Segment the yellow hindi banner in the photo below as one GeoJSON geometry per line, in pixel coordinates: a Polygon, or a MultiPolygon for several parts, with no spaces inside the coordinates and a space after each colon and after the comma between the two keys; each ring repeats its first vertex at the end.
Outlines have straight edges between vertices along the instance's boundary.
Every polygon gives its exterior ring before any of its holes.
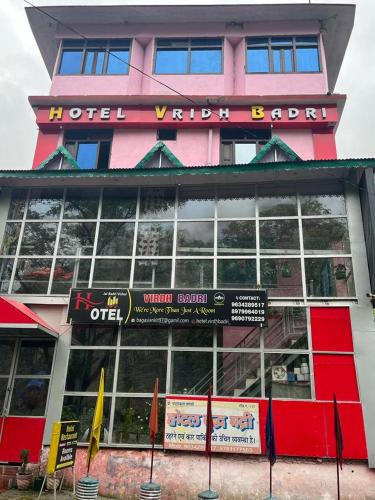
{"type": "MultiPolygon", "coordinates": [[[[260,454],[261,448],[259,426],[259,404],[244,400],[224,398],[212,398],[212,407],[213,431],[211,438],[211,448],[213,452],[260,454]]],[[[196,451],[205,451],[207,398],[203,397],[184,397],[166,396],[164,444],[164,449],[172,449],[196,451]]]]}

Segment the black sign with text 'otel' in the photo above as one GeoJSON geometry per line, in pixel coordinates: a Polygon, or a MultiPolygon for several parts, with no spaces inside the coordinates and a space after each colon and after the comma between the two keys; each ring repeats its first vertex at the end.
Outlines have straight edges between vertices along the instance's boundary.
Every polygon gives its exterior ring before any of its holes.
{"type": "Polygon", "coordinates": [[[72,289],[69,303],[68,318],[72,323],[89,324],[154,325],[211,325],[234,326],[267,326],[267,291],[262,289],[246,290],[198,290],[154,289],[150,290],[120,289],[72,289]]]}

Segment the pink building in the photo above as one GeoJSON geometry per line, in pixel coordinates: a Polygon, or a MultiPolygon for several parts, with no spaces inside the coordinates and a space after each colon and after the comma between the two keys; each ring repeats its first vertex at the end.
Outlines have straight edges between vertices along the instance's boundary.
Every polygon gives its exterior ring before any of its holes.
{"type": "Polygon", "coordinates": [[[0,346],[7,364],[0,374],[0,401],[3,405],[0,462],[17,462],[20,448],[29,448],[34,462],[42,445],[48,452],[53,421],[79,419],[77,471],[84,471],[85,449],[102,367],[106,374],[103,445],[92,471],[101,477],[102,494],[136,496],[139,484],[145,481],[149,454],[148,413],[156,376],[160,384],[160,428],[155,476],[167,498],[193,498],[204,484],[205,468],[191,481],[192,456],[203,447],[204,415],[199,413],[210,383],[213,387],[217,427],[213,439],[218,469],[236,471],[237,496],[231,496],[229,480],[224,472],[214,486],[224,498],[240,498],[248,493],[246,477],[247,454],[265,454],[264,430],[268,395],[273,392],[278,456],[322,459],[335,457],[332,396],[337,395],[345,441],[344,458],[375,466],[375,419],[373,320],[371,303],[366,295],[371,289],[362,214],[366,209],[357,187],[375,164],[374,160],[338,160],[334,138],[346,97],[333,91],[354,22],[355,6],[331,4],[266,4],[228,1],[150,5],[147,1],[114,1],[110,7],[93,0],[82,5],[77,2],[56,2],[54,7],[38,2],[25,10],[51,78],[50,95],[30,97],[39,133],[31,171],[0,171],[0,306],[2,313],[0,346]]]}

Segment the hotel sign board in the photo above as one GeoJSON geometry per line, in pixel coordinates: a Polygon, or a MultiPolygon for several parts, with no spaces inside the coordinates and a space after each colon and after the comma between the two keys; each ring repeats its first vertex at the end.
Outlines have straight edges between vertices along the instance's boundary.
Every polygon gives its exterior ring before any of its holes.
{"type": "Polygon", "coordinates": [[[231,326],[267,326],[267,291],[263,289],[243,290],[204,290],[154,289],[150,290],[128,289],[72,289],[70,297],[68,313],[68,320],[74,323],[88,324],[139,325],[208,325],[231,326]]]}
{"type": "Polygon", "coordinates": [[[84,126],[88,124],[95,124],[120,127],[132,126],[142,124],[142,127],[161,127],[165,126],[184,127],[221,127],[231,123],[251,125],[260,127],[266,124],[286,124],[310,127],[314,125],[332,127],[338,120],[337,104],[328,103],[305,105],[296,104],[284,105],[253,104],[238,106],[196,106],[192,107],[167,105],[141,106],[125,106],[121,105],[95,106],[86,105],[64,106],[57,104],[47,107],[39,107],[37,113],[37,123],[40,127],[51,128],[65,124],[84,126]]]}
{"type": "Polygon", "coordinates": [[[52,431],[50,449],[47,466],[47,473],[52,475],[55,471],[74,466],[75,460],[78,436],[79,421],[57,421],[59,422],[54,422],[52,431]]]}
{"type": "MultiPolygon", "coordinates": [[[[211,438],[212,452],[255,454],[261,454],[259,423],[259,404],[245,400],[229,398],[212,398],[213,432],[211,438]]],[[[164,449],[191,451],[205,451],[206,430],[207,399],[203,397],[189,397],[167,396],[166,401],[164,438],[164,449]]]]}

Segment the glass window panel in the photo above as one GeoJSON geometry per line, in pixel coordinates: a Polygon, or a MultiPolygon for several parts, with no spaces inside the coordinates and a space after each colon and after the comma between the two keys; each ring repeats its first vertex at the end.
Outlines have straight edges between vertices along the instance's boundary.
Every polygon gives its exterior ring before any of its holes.
{"type": "Polygon", "coordinates": [[[156,55],[155,66],[155,74],[182,74],[187,73],[188,69],[188,49],[173,49],[157,49],[156,55]]]}
{"type": "Polygon", "coordinates": [[[338,218],[322,219],[307,219],[303,220],[303,229],[304,249],[305,253],[313,254],[336,253],[350,253],[350,245],[347,220],[338,218]]]}
{"type": "Polygon", "coordinates": [[[99,197],[99,190],[68,189],[66,197],[64,213],[64,218],[87,219],[96,219],[97,217],[99,197]]]}
{"type": "Polygon", "coordinates": [[[4,235],[0,251],[1,255],[14,255],[16,252],[20,231],[21,227],[21,223],[11,223],[7,222],[5,228],[4,235]]]}
{"type": "Polygon", "coordinates": [[[47,292],[52,263],[52,259],[18,259],[17,266],[13,283],[12,293],[23,293],[46,294],[47,292]]]}
{"type": "Polygon", "coordinates": [[[60,65],[59,74],[63,75],[76,74],[80,74],[81,68],[81,63],[83,52],[82,50],[64,50],[62,53],[60,65]]]}
{"type": "Polygon", "coordinates": [[[103,51],[99,51],[101,52],[97,52],[96,70],[95,71],[96,74],[99,75],[103,73],[103,69],[105,56],[105,52],[103,51]]]}
{"type": "Polygon", "coordinates": [[[24,212],[26,203],[27,191],[26,189],[17,189],[12,191],[12,195],[8,215],[8,219],[22,219],[24,212]]]}
{"type": "MultiPolygon", "coordinates": [[[[79,425],[78,442],[89,442],[90,432],[97,396],[65,396],[61,416],[61,420],[65,421],[74,420],[79,420],[79,425]]],[[[108,443],[109,430],[109,423],[111,399],[108,397],[104,398],[103,418],[101,435],[100,440],[101,442],[108,443]]]]}
{"type": "Polygon", "coordinates": [[[260,359],[260,354],[256,353],[241,353],[236,352],[232,353],[217,353],[217,392],[220,396],[243,397],[261,397],[261,382],[260,359]]]}
{"type": "Polygon", "coordinates": [[[355,296],[355,292],[351,259],[340,257],[334,257],[332,258],[309,258],[305,259],[305,271],[307,296],[337,297],[355,296]]]}
{"type": "Polygon", "coordinates": [[[177,255],[213,255],[214,239],[214,222],[179,222],[177,226],[177,255]]]}
{"type": "Polygon", "coordinates": [[[222,39],[220,38],[194,38],[190,40],[190,42],[192,47],[198,47],[196,46],[205,47],[213,47],[211,46],[221,47],[222,45],[222,39]]]}
{"type": "Polygon", "coordinates": [[[158,326],[154,326],[130,327],[124,326],[126,327],[122,327],[121,334],[121,345],[126,346],[164,346],[168,345],[168,334],[169,330],[168,327],[158,326]]]}
{"type": "Polygon", "coordinates": [[[119,259],[95,259],[95,266],[92,286],[100,288],[128,288],[130,283],[131,260],[119,259]]]}
{"type": "Polygon", "coordinates": [[[346,210],[345,199],[344,195],[340,194],[331,194],[333,195],[326,194],[318,195],[320,194],[312,194],[308,195],[300,195],[301,203],[301,209],[302,215],[346,215],[346,210]]]}
{"type": "Polygon", "coordinates": [[[191,54],[191,66],[190,71],[195,74],[204,73],[210,74],[221,73],[222,69],[222,53],[221,49],[211,48],[213,49],[192,49],[191,54]]]}
{"type": "Polygon", "coordinates": [[[234,147],[235,151],[235,163],[238,164],[248,164],[256,155],[256,144],[254,143],[235,143],[234,147]]]}
{"type": "Polygon", "coordinates": [[[203,260],[195,259],[193,260],[176,260],[175,277],[175,288],[213,288],[213,260],[203,260]]]}
{"type": "Polygon", "coordinates": [[[291,37],[273,37],[272,36],[271,41],[272,46],[288,46],[288,45],[292,46],[293,44],[293,38],[291,37]]]}
{"type": "Polygon", "coordinates": [[[62,190],[54,190],[32,189],[30,193],[30,197],[28,206],[27,217],[29,219],[58,219],[60,216],[63,194],[62,190]]]}
{"type": "Polygon", "coordinates": [[[300,259],[261,259],[260,262],[261,286],[268,289],[268,293],[270,297],[294,297],[303,295],[302,282],[301,262],[300,259]]]}
{"type": "Polygon", "coordinates": [[[171,278],[172,260],[156,259],[154,260],[136,260],[135,264],[133,284],[134,288],[171,288],[171,278]]]}
{"type": "Polygon", "coordinates": [[[140,351],[134,350],[122,350],[120,354],[118,375],[117,388],[117,392],[153,393],[155,381],[155,378],[159,378],[159,390],[162,394],[166,392],[167,351],[153,350],[144,350],[140,351]]]}
{"type": "Polygon", "coordinates": [[[137,198],[137,189],[114,189],[103,189],[103,197],[101,217],[103,219],[130,219],[135,218],[136,214],[137,198]]]}
{"type": "Polygon", "coordinates": [[[90,222],[80,222],[76,223],[70,222],[64,222],[61,226],[60,238],[58,248],[58,255],[92,255],[93,251],[95,233],[96,223],[90,222]]]}
{"type": "Polygon", "coordinates": [[[174,226],[172,222],[168,222],[164,223],[139,223],[138,228],[138,234],[136,254],[140,256],[155,256],[172,255],[173,245],[173,238],[174,226]]]}
{"type": "Polygon", "coordinates": [[[284,196],[260,196],[258,200],[259,212],[259,216],[264,217],[293,216],[297,215],[297,200],[295,195],[291,196],[286,195],[284,196]]]}
{"type": "Polygon", "coordinates": [[[294,254],[299,253],[300,248],[298,224],[298,220],[271,220],[267,221],[259,221],[260,245],[261,253],[265,254],[268,253],[275,254],[279,253],[286,254],[294,254]]]}
{"type": "Polygon", "coordinates": [[[261,331],[259,327],[236,327],[230,326],[228,327],[218,328],[217,337],[217,346],[224,348],[259,348],[260,344],[260,339],[261,331]]]}
{"type": "Polygon", "coordinates": [[[113,384],[113,377],[115,362],[115,351],[98,349],[84,350],[76,350],[75,349],[70,351],[69,361],[66,382],[66,391],[98,392],[101,368],[105,369],[105,392],[112,392],[113,384]]]}
{"type": "Polygon", "coordinates": [[[111,50],[108,57],[107,74],[127,74],[129,70],[129,64],[128,66],[129,58],[129,50],[111,50]]]}
{"type": "Polygon", "coordinates": [[[55,267],[53,275],[53,280],[51,292],[53,294],[70,294],[70,288],[84,288],[88,288],[91,264],[91,259],[56,259],[55,267]]]}
{"type": "Polygon", "coordinates": [[[96,253],[99,255],[110,255],[125,256],[132,255],[134,235],[134,223],[122,222],[101,222],[100,226],[96,253]]]}
{"type": "Polygon", "coordinates": [[[270,71],[269,62],[268,48],[249,48],[247,51],[247,71],[251,73],[267,73],[270,71]]]}
{"type": "Polygon", "coordinates": [[[297,45],[306,44],[310,44],[317,45],[317,37],[315,36],[299,36],[297,37],[296,38],[296,43],[297,45]]]}
{"type": "Polygon", "coordinates": [[[300,399],[311,399],[311,389],[309,359],[308,354],[264,354],[265,364],[265,381],[266,395],[268,395],[272,389],[272,396],[275,398],[300,399]]]}
{"type": "Polygon", "coordinates": [[[13,267],[14,263],[14,259],[0,259],[0,292],[3,293],[8,293],[9,285],[13,267]]]}
{"type": "Polygon", "coordinates": [[[178,198],[178,219],[214,218],[215,202],[215,195],[213,189],[209,188],[203,189],[187,187],[179,189],[178,198]]]}
{"type": "Polygon", "coordinates": [[[9,375],[13,358],[13,354],[15,349],[15,342],[10,340],[0,340],[1,363],[0,364],[0,375],[9,375]]]}
{"type": "Polygon", "coordinates": [[[249,38],[247,39],[248,45],[253,45],[257,46],[262,45],[268,45],[268,37],[255,37],[253,38],[249,38]]]}
{"type": "Polygon", "coordinates": [[[72,331],[72,337],[71,344],[74,346],[93,346],[115,346],[117,343],[117,327],[106,326],[96,325],[74,325],[72,331]]]}
{"type": "Polygon", "coordinates": [[[296,68],[298,72],[316,72],[320,70],[319,65],[319,56],[317,47],[296,47],[296,68]]]}
{"type": "Polygon", "coordinates": [[[35,341],[29,341],[23,340],[21,344],[20,352],[18,360],[16,373],[19,375],[49,375],[51,372],[53,358],[55,346],[55,342],[39,340],[35,341]]]}
{"type": "Polygon", "coordinates": [[[264,347],[268,349],[308,349],[308,337],[307,326],[306,309],[299,307],[269,307],[268,326],[262,329],[264,340],[264,347]]]}
{"type": "Polygon", "coordinates": [[[235,186],[233,187],[222,187],[218,188],[217,213],[219,218],[249,217],[255,217],[255,201],[254,190],[251,186],[239,187],[235,186]]]}
{"type": "Polygon", "coordinates": [[[48,392],[49,383],[49,379],[28,378],[24,379],[15,379],[12,395],[10,409],[10,415],[23,416],[44,416],[48,392]]]}
{"type": "Polygon", "coordinates": [[[256,260],[236,259],[218,259],[217,266],[217,287],[236,288],[252,288],[256,286],[256,260]]]}
{"type": "Polygon", "coordinates": [[[280,73],[282,70],[282,61],[281,63],[282,50],[280,49],[274,49],[272,50],[273,64],[273,72],[278,73],[280,73]]]}
{"type": "Polygon", "coordinates": [[[96,168],[98,150],[99,146],[99,142],[94,142],[90,143],[79,143],[77,149],[76,161],[81,169],[92,169],[96,168]]]}
{"type": "Polygon", "coordinates": [[[45,223],[34,222],[30,223],[25,223],[22,241],[20,251],[20,255],[48,255],[53,254],[57,231],[57,223],[45,223]]]}
{"type": "Polygon", "coordinates": [[[87,51],[86,53],[84,67],[84,71],[83,69],[84,74],[91,74],[93,73],[94,65],[94,61],[95,51],[87,51]]]}
{"type": "Polygon", "coordinates": [[[284,72],[292,72],[293,70],[293,56],[292,49],[285,49],[283,50],[284,62],[284,72]]]}
{"type": "MultiPolygon", "coordinates": [[[[112,439],[114,443],[123,444],[121,443],[132,444],[150,444],[149,431],[149,420],[152,402],[151,398],[118,398],[116,400],[114,418],[112,439]]],[[[164,414],[165,402],[160,398],[158,404],[158,431],[155,437],[155,444],[163,444],[164,414]]]]}
{"type": "Polygon", "coordinates": [[[217,253],[223,255],[235,255],[256,254],[256,240],[255,221],[219,221],[217,225],[217,236],[218,240],[217,245],[217,253]]]}
{"type": "Polygon", "coordinates": [[[173,346],[184,347],[213,347],[213,327],[204,327],[194,326],[189,328],[182,328],[174,327],[172,333],[172,342],[173,346]]]}
{"type": "Polygon", "coordinates": [[[169,219],[174,218],[175,192],[175,189],[167,188],[145,188],[141,190],[140,214],[140,218],[151,219],[169,219]]]}
{"type": "Polygon", "coordinates": [[[8,379],[6,378],[0,378],[0,413],[3,414],[4,408],[5,398],[7,393],[8,379]]]}
{"type": "Polygon", "coordinates": [[[210,352],[172,352],[171,375],[171,394],[206,394],[210,383],[212,386],[213,372],[213,354],[210,352]]]}

